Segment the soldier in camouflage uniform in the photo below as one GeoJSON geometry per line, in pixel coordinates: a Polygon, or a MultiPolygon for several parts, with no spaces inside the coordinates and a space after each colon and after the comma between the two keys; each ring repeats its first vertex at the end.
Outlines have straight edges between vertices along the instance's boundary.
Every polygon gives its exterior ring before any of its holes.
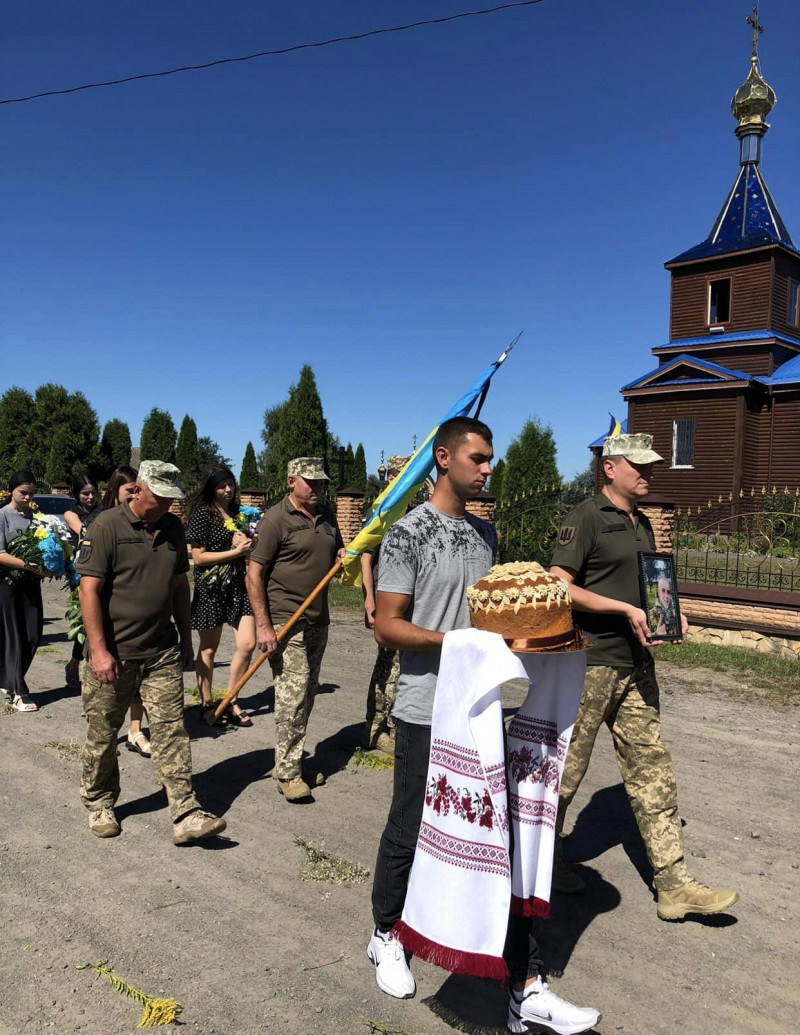
{"type": "Polygon", "coordinates": [[[132,700],[140,695],[149,717],[154,771],[167,792],[175,844],[186,844],[223,832],[226,821],[201,809],[192,789],[191,750],[183,719],[183,669],[193,667],[186,540],[180,519],[168,513],[172,500],[184,497],[177,480],[180,473],[174,465],[147,460],[141,465],[133,498],[100,515],[83,536],[77,569],[80,574],[80,603],[90,653],[82,672],[82,699],[89,726],[82,756],[81,797],[88,811],[91,832],[102,839],[122,832],[112,809],[120,793],[116,738],[132,700]]]}
{"type": "Polygon", "coordinates": [[[653,870],[659,918],[677,921],[689,913],[710,914],[725,911],[739,899],[736,890],[707,888],[691,878],[686,867],[681,821],[677,808],[677,788],[670,755],[661,739],[658,686],[652,656],[647,647],[650,635],[645,611],[640,606],[638,553],[655,551],[653,531],[647,518],[635,504],[648,494],[653,464],[663,460],[652,448],[651,435],[631,434],[606,437],[602,454],[604,486],[599,494],[579,505],[563,520],[550,570],[570,583],[577,624],[598,641],[589,651],[586,680],[560,787],[554,886],[561,891],[579,893],[584,883],[564,863],[560,839],[566,811],[586,771],[599,728],[604,722],[611,731],[620,771],[653,870]]]}
{"type": "MultiPolygon", "coordinates": [[[[394,703],[400,668],[399,652],[394,649],[378,646],[378,652],[368,689],[367,708],[362,746],[368,750],[376,749],[389,754],[394,754],[395,738],[394,721],[391,714],[394,703]]],[[[373,630],[376,610],[375,588],[380,547],[373,551],[366,551],[361,557],[362,586],[364,595],[365,627],[373,630]]],[[[400,455],[390,455],[387,464],[387,480],[391,483],[411,458],[400,455]]]]}
{"type": "Polygon", "coordinates": [[[287,639],[278,644],[277,633],[345,551],[341,536],[332,514],[317,504],[328,480],[321,459],[304,457],[289,461],[287,480],[289,492],[281,502],[268,510],[258,525],[258,537],[248,565],[247,587],[255,618],[258,649],[269,652],[275,690],[276,745],[274,774],[279,792],[291,803],[311,798],[311,788],[324,782],[321,774],[301,768],[308,721],[318,686],[320,667],[327,640],[329,620],[327,588],[314,599],[287,639]]]}

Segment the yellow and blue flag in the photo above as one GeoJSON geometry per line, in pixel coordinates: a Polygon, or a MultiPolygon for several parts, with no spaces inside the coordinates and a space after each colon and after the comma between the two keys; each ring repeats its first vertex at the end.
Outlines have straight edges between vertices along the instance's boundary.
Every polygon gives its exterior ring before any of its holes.
{"type": "Polygon", "coordinates": [[[414,497],[434,468],[433,441],[440,424],[451,418],[468,415],[474,404],[479,400],[476,416],[480,411],[492,377],[519,339],[519,334],[498,359],[483,371],[478,379],[451,407],[429,434],[398,475],[376,499],[371,512],[362,529],[348,546],[343,565],[343,583],[351,585],[361,585],[360,558],[363,553],[377,548],[386,532],[393,523],[403,516],[414,497]]]}
{"type": "Polygon", "coordinates": [[[606,437],[616,437],[624,432],[621,424],[614,415],[609,412],[610,424],[606,437]]]}

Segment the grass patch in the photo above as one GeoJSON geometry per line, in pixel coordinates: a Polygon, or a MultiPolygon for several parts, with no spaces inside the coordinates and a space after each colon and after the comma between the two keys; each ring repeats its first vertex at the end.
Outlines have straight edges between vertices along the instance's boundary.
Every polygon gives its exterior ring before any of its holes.
{"type": "Polygon", "coordinates": [[[361,588],[342,584],[340,580],[336,579],[329,586],[329,604],[332,609],[356,612],[363,610],[363,597],[361,588]]]}
{"type": "Polygon", "coordinates": [[[0,701],[0,715],[10,715],[14,714],[14,710],[10,702],[10,701],[4,699],[0,701]]]}
{"type": "Polygon", "coordinates": [[[351,760],[352,764],[351,771],[356,772],[363,767],[374,771],[390,770],[394,770],[394,756],[377,751],[369,751],[361,747],[357,747],[353,753],[351,760]]]}
{"type": "MultiPolygon", "coordinates": [[[[191,699],[191,703],[195,704],[199,704],[201,699],[200,688],[195,686],[185,688],[185,695],[191,699]]],[[[212,687],[212,692],[211,696],[214,703],[221,701],[227,692],[227,687],[212,687]]]]}
{"type": "Polygon", "coordinates": [[[775,655],[765,654],[742,648],[704,644],[685,643],[676,647],[661,646],[654,652],[658,662],[689,669],[705,668],[728,675],[737,682],[727,691],[738,697],[754,696],[782,705],[800,705],[800,661],[794,661],[775,655]],[[747,693],[754,689],[768,691],[764,694],[747,693]]]}
{"type": "Polygon", "coordinates": [[[61,654],[62,652],[59,648],[50,646],[45,646],[37,649],[36,654],[61,654]]]}
{"type": "Polygon", "coordinates": [[[67,762],[72,761],[78,761],[81,759],[83,744],[72,740],[61,742],[46,742],[44,746],[49,749],[53,750],[59,757],[63,761],[67,762]]]}
{"type": "Polygon", "coordinates": [[[370,871],[361,865],[329,852],[311,842],[296,836],[294,840],[296,845],[305,852],[307,861],[300,873],[301,880],[324,882],[343,885],[347,885],[364,883],[370,877],[370,871]]]}

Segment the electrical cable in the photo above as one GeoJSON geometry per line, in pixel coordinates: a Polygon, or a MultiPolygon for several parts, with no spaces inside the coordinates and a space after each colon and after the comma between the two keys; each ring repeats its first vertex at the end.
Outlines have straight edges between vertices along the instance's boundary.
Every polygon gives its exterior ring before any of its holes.
{"type": "Polygon", "coordinates": [[[487,15],[510,9],[530,6],[543,2],[543,0],[516,0],[493,7],[465,12],[390,27],[386,27],[310,43],[304,43],[277,49],[263,51],[247,55],[220,59],[200,64],[177,67],[157,72],[145,73],[107,81],[86,84],[68,88],[46,91],[19,97],[0,99],[0,105],[15,104],[43,98],[71,94],[88,90],[114,86],[132,82],[164,77],[186,72],[203,70],[224,65],[283,55],[299,51],[324,47],[339,43],[362,40],[370,37],[450,22],[461,19],[487,15]]]}

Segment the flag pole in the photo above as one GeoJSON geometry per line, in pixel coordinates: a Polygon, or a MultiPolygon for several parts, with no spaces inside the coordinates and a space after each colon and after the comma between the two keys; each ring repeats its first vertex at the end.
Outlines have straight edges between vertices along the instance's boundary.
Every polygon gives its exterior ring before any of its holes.
{"type": "MultiPolygon", "coordinates": [[[[323,591],[342,568],[342,559],[339,559],[277,633],[276,639],[278,643],[282,642],[318,595],[323,591]]],[[[241,690],[266,659],[272,655],[268,652],[262,652],[237,682],[225,695],[215,710],[212,725],[217,721],[236,698],[241,690]]]]}

